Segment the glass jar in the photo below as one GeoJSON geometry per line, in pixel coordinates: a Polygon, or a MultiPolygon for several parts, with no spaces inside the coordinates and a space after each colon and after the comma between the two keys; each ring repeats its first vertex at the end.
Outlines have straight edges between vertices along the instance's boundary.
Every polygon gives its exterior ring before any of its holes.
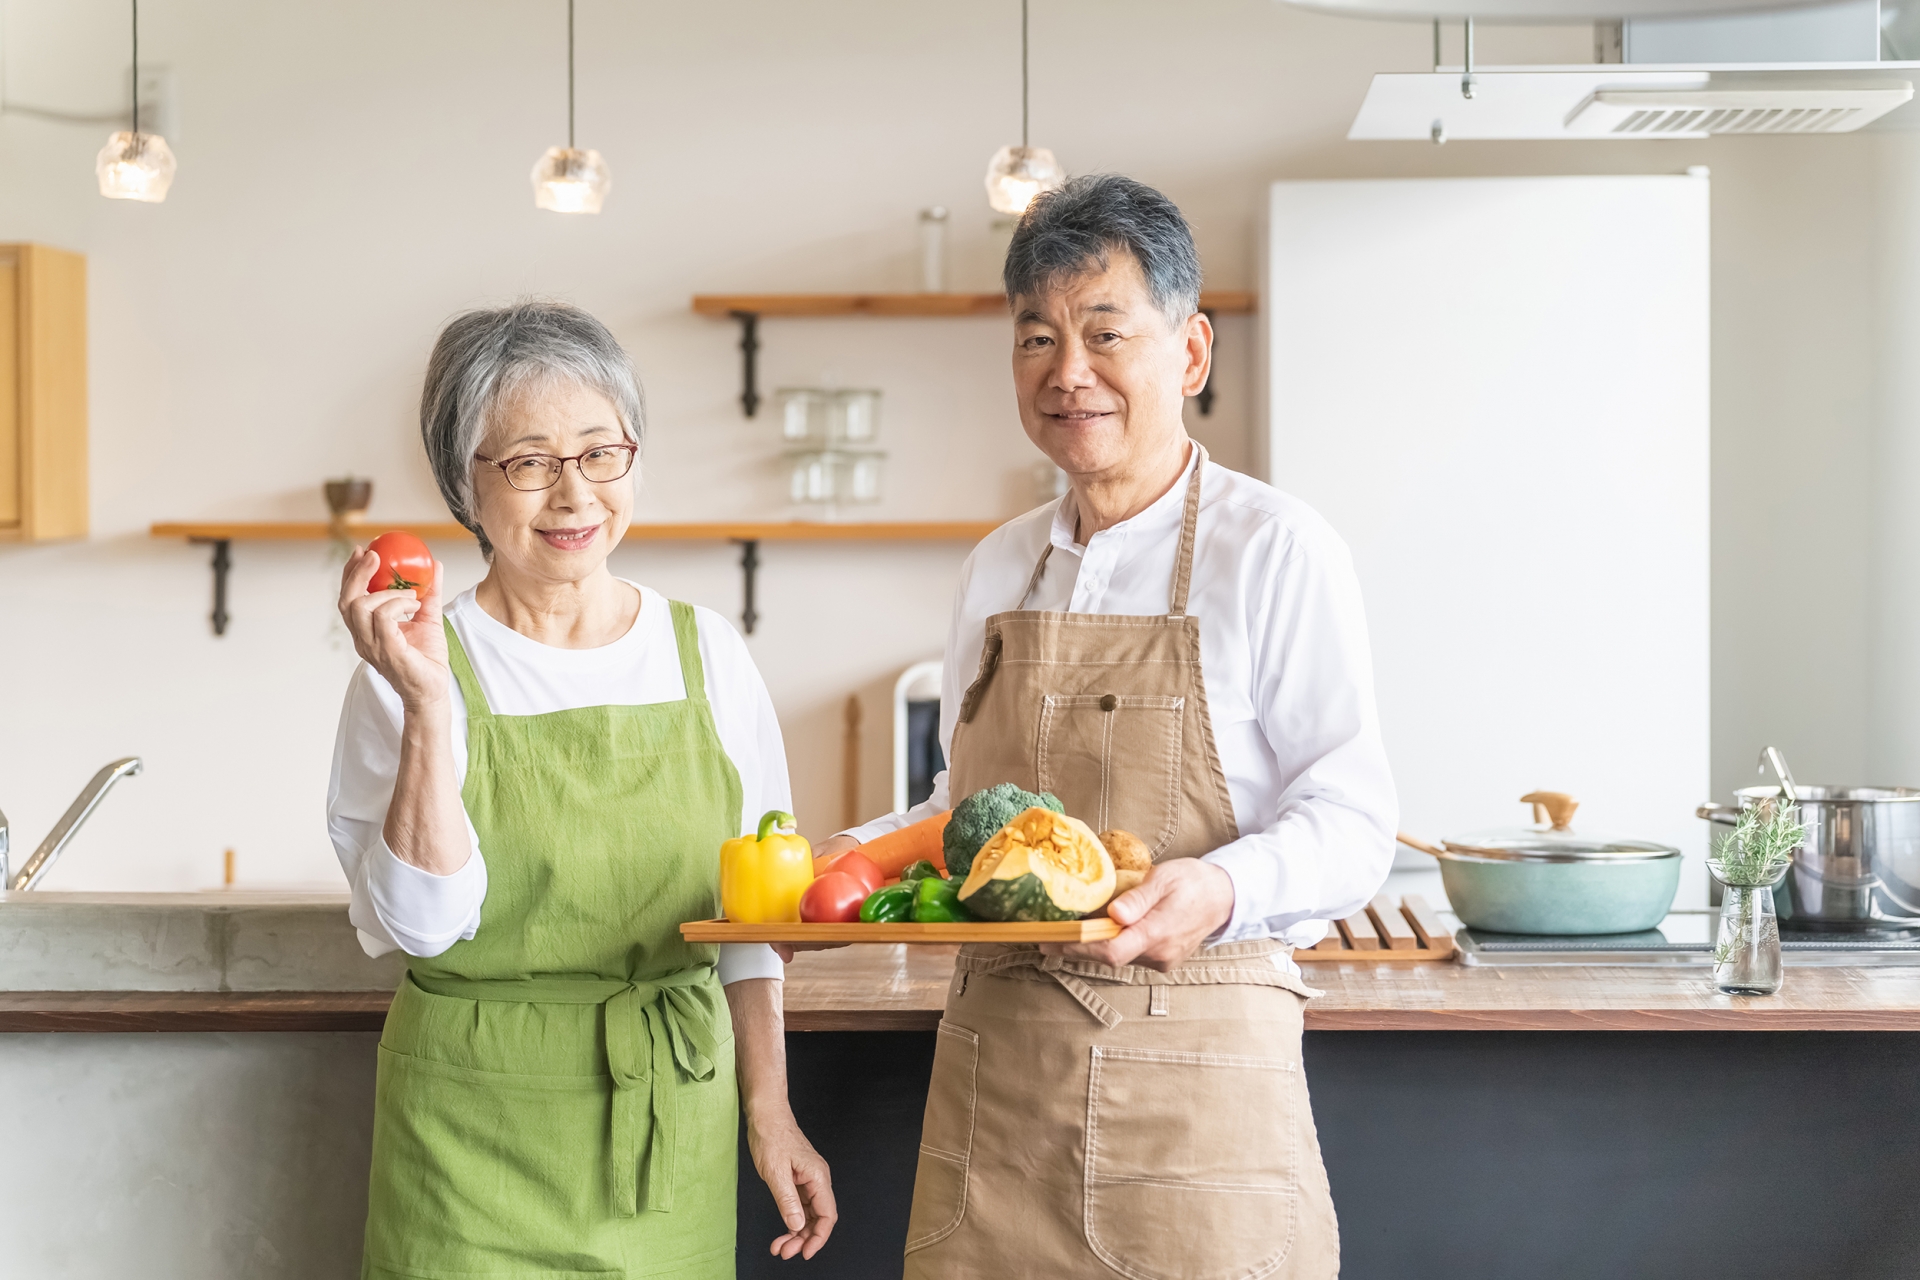
{"type": "Polygon", "coordinates": [[[840,505],[874,503],[881,499],[882,466],[885,454],[875,451],[829,450],[790,452],[790,496],[793,503],[826,505],[829,509],[840,505]]]}
{"type": "Polygon", "coordinates": [[[1779,930],[1772,891],[1788,869],[1784,864],[1766,884],[1733,884],[1723,879],[1714,863],[1708,864],[1722,887],[1721,909],[1715,938],[1713,976],[1716,989],[1726,995],[1771,995],[1777,993],[1782,983],[1782,962],[1779,930]]]}
{"type": "Polygon", "coordinates": [[[828,449],[846,445],[866,446],[878,438],[881,392],[870,389],[845,389],[781,388],[774,393],[783,441],[790,447],[828,449]]]}

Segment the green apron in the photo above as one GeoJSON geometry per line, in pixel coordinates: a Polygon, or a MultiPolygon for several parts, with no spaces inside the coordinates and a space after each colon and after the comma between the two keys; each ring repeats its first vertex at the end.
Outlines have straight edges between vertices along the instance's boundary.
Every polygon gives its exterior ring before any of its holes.
{"type": "Polygon", "coordinates": [[[691,606],[670,606],[686,697],[677,703],[579,708],[532,716],[494,715],[450,623],[449,658],[468,710],[468,768],[461,796],[487,860],[488,889],[476,935],[431,959],[414,958],[388,1015],[378,1052],[372,1168],[363,1278],[734,1276],[737,1102],[729,1013],[715,973],[716,947],[684,942],[677,925],[718,915],[718,846],[739,833],[743,789],[713,725],[691,606]]]}

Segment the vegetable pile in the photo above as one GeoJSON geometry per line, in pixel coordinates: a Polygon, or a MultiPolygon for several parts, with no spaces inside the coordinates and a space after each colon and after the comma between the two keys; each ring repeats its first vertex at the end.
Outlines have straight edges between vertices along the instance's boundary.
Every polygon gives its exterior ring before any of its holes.
{"type": "Polygon", "coordinates": [[[731,920],[749,922],[797,919],[808,923],[953,923],[980,920],[1001,922],[1074,920],[1102,911],[1113,897],[1138,885],[1152,868],[1152,855],[1140,838],[1119,829],[1095,834],[1053,796],[1002,783],[967,796],[954,809],[887,834],[833,858],[811,860],[810,878],[796,868],[795,845],[804,851],[806,842],[773,833],[793,820],[785,814],[767,815],[757,839],[729,842],[723,854],[723,900],[731,920]],[[748,880],[760,883],[758,895],[745,891],[748,880]],[[753,916],[736,915],[735,903],[753,916]]]}

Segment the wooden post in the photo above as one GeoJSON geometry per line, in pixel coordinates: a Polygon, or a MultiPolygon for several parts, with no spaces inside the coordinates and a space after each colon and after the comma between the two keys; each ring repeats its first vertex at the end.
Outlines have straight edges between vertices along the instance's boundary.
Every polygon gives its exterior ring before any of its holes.
{"type": "Polygon", "coordinates": [[[844,712],[843,799],[843,829],[858,825],[862,819],[859,804],[859,773],[860,769],[862,705],[858,693],[849,695],[844,712]]]}

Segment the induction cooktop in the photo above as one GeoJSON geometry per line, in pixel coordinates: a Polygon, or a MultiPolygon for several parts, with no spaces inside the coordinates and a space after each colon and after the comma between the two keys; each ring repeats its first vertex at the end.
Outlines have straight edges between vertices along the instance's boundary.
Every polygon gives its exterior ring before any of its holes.
{"type": "MultiPolygon", "coordinates": [[[[1710,966],[1718,911],[1680,910],[1669,913],[1656,928],[1633,933],[1568,937],[1506,934],[1462,926],[1455,931],[1463,963],[1471,965],[1610,965],[1637,964],[1710,966]]],[[[1856,966],[1920,965],[1920,928],[1887,928],[1866,933],[1796,930],[1790,921],[1781,921],[1782,958],[1784,966],[1856,966]]]]}

